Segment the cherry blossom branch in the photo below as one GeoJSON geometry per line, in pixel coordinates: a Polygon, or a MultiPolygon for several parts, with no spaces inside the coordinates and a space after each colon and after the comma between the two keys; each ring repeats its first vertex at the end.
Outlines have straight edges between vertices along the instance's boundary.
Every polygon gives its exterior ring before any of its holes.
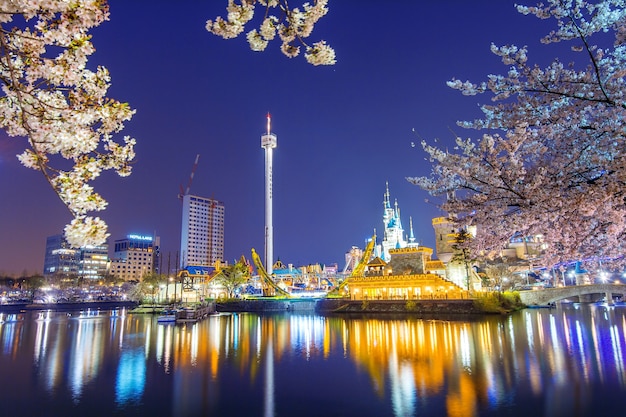
{"type": "Polygon", "coordinates": [[[77,0],[70,2],[59,0],[0,0],[0,81],[4,95],[0,100],[0,126],[12,137],[26,137],[29,146],[18,158],[23,165],[40,171],[75,218],[65,229],[66,239],[74,246],[98,245],[103,243],[108,235],[106,225],[100,218],[88,216],[88,212],[103,210],[107,203],[89,184],[104,170],[112,169],[122,176],[130,175],[130,164],[134,156],[134,139],[125,136],[121,145],[113,140],[113,135],[121,130],[125,121],[130,120],[134,112],[129,106],[106,97],[110,80],[108,72],[103,66],[93,72],[86,68],[88,56],[94,52],[88,31],[108,19],[108,6],[103,0],[77,0]],[[69,162],[74,166],[69,170],[52,167],[50,157],[56,155],[65,166],[69,162]],[[25,20],[9,30],[4,27],[20,16],[25,20]],[[50,49],[59,49],[61,53],[52,58],[50,49]]]}
{"type": "Polygon", "coordinates": [[[252,51],[264,51],[270,42],[278,35],[282,42],[281,50],[284,55],[290,58],[298,56],[300,52],[300,46],[295,45],[296,41],[305,47],[305,58],[311,65],[332,65],[336,62],[334,50],[323,40],[309,45],[305,40],[310,36],[315,25],[328,11],[327,0],[314,0],[313,5],[304,2],[302,9],[290,7],[287,0],[241,0],[241,4],[236,4],[235,0],[228,0],[226,20],[220,17],[207,21],[206,30],[225,39],[235,38],[241,34],[254,16],[255,6],[258,3],[266,8],[258,30],[253,28],[245,35],[252,51]],[[276,9],[280,11],[279,15],[271,14],[271,9],[276,9]]]}
{"type": "Polygon", "coordinates": [[[482,105],[483,118],[468,122],[458,122],[461,127],[488,130],[502,135],[486,134],[474,141],[457,139],[454,154],[421,142],[433,165],[430,176],[407,179],[435,196],[459,192],[439,205],[461,225],[477,225],[477,237],[472,240],[473,250],[497,253],[508,244],[512,236],[537,236],[542,242],[542,262],[547,266],[559,261],[601,257],[624,260],[626,227],[626,52],[626,5],[620,0],[603,0],[598,2],[549,0],[536,7],[517,6],[518,11],[544,19],[555,18],[558,27],[541,40],[546,43],[581,39],[591,61],[581,70],[575,70],[573,63],[567,69],[557,58],[545,68],[528,65],[527,49],[511,45],[499,47],[492,45],[492,52],[500,57],[509,70],[503,75],[489,75],[486,82],[476,83],[453,80],[447,84],[465,95],[475,95],[490,91],[495,105],[482,105]],[[598,32],[614,33],[614,44],[600,48],[589,43],[590,36],[598,32]]]}

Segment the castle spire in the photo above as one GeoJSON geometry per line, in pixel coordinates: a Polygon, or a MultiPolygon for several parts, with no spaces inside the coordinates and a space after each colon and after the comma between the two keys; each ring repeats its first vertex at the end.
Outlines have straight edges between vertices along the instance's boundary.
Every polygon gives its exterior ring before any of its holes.
{"type": "Polygon", "coordinates": [[[388,181],[386,181],[386,190],[384,200],[385,208],[391,208],[390,201],[390,195],[389,190],[388,181]]]}

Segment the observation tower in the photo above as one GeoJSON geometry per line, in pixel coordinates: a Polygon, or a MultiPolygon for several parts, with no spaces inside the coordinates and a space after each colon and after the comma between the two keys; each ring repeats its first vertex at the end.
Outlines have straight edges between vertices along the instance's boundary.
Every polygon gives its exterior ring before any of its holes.
{"type": "Polygon", "coordinates": [[[269,113],[267,115],[267,133],[261,136],[261,146],[265,151],[265,243],[265,257],[264,262],[266,271],[270,276],[273,271],[273,222],[272,199],[272,176],[273,154],[273,149],[277,147],[277,137],[271,131],[271,117],[269,113]]]}

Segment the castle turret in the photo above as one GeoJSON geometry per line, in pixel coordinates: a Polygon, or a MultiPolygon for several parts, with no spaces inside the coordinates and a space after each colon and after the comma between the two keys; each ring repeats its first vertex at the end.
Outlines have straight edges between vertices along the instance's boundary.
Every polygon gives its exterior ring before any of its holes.
{"type": "Polygon", "coordinates": [[[384,229],[383,238],[380,249],[376,248],[380,257],[387,263],[390,259],[389,249],[398,249],[407,247],[407,243],[404,237],[404,231],[400,216],[400,210],[397,201],[394,201],[394,205],[392,207],[390,196],[388,183],[386,183],[386,189],[383,202],[384,207],[383,218],[384,229]]]}
{"type": "Polygon", "coordinates": [[[433,218],[432,223],[435,233],[435,245],[436,255],[439,260],[445,263],[448,263],[454,254],[454,250],[452,246],[455,242],[456,231],[454,223],[449,218],[443,217],[436,217],[438,218],[433,218]]]}

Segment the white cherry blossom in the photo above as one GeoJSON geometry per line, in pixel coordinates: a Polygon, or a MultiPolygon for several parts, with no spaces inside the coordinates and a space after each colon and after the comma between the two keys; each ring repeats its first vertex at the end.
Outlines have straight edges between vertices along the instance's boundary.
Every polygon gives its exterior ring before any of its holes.
{"type": "Polygon", "coordinates": [[[41,171],[75,219],[65,228],[67,240],[74,246],[97,245],[103,243],[107,236],[105,221],[86,215],[92,211],[104,210],[107,202],[88,185],[104,171],[111,169],[123,176],[129,175],[134,154],[135,140],[125,136],[122,143],[115,142],[113,136],[122,130],[126,121],[130,120],[134,112],[126,103],[121,103],[106,96],[110,81],[109,72],[103,67],[98,67],[95,72],[86,67],[88,58],[94,51],[89,31],[109,18],[108,6],[103,0],[0,0],[0,78],[2,93],[0,97],[0,125],[10,136],[25,138],[26,148],[18,157],[23,166],[41,171]]]}
{"type": "Polygon", "coordinates": [[[314,0],[312,4],[308,2],[302,4],[301,8],[291,7],[286,0],[241,0],[239,5],[233,0],[228,0],[227,11],[227,18],[218,17],[206,22],[206,30],[225,39],[230,39],[238,36],[244,31],[247,24],[253,19],[255,12],[263,16],[259,29],[252,29],[245,35],[252,51],[263,51],[274,38],[277,32],[282,43],[280,48],[284,55],[290,58],[300,55],[300,45],[306,49],[305,58],[311,65],[332,65],[336,63],[335,51],[324,41],[315,42],[311,45],[307,44],[306,40],[311,34],[315,25],[328,11],[328,0],[314,0]],[[258,12],[254,9],[257,4],[261,6],[262,11],[258,12]]]}

